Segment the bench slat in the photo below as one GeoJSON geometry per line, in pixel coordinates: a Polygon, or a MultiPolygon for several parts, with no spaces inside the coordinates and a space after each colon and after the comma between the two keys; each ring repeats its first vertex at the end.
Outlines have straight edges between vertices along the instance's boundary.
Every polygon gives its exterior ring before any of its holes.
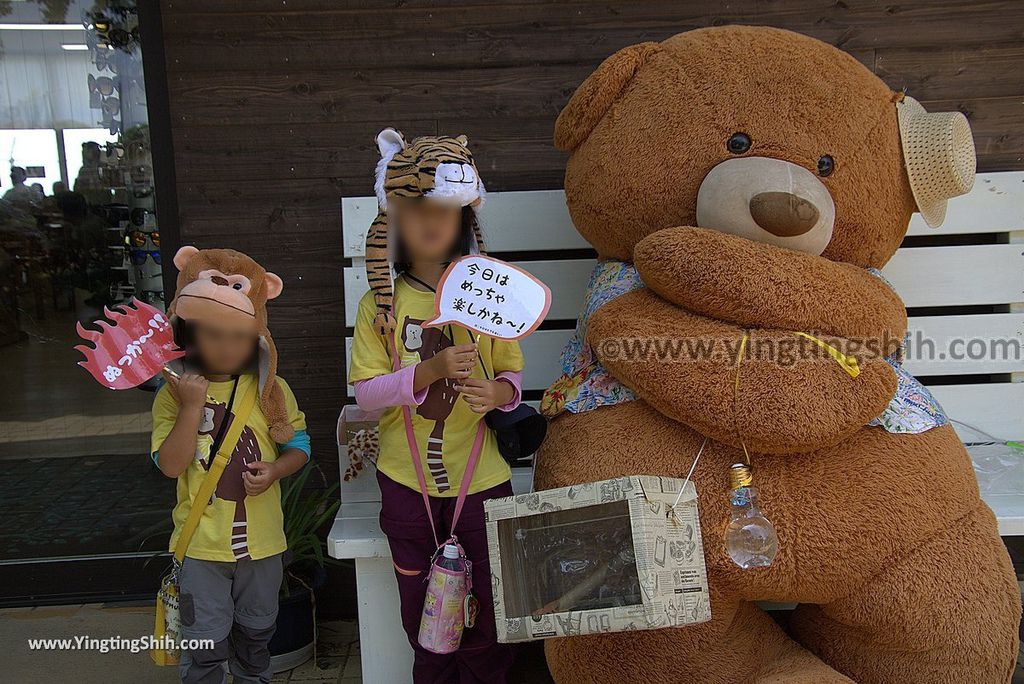
{"type": "MultiPolygon", "coordinates": [[[[339,559],[372,558],[383,558],[390,557],[390,549],[386,537],[380,527],[379,520],[379,503],[374,504],[357,504],[360,510],[355,510],[352,504],[343,504],[340,508],[328,537],[328,552],[330,556],[339,559]],[[363,518],[362,506],[372,506],[374,510],[373,514],[363,518]]],[[[1000,536],[1013,536],[1024,535],[1024,495],[984,495],[983,498],[993,511],[997,518],[1000,536]]]]}
{"type": "MultiPolygon", "coordinates": [[[[566,206],[563,190],[490,192],[481,215],[489,250],[493,252],[532,250],[557,250],[589,247],[573,228],[566,206]]],[[[947,235],[1024,230],[1024,171],[979,174],[972,192],[949,202],[946,222],[938,229],[929,229],[917,213],[911,219],[908,235],[947,235]]],[[[376,199],[371,196],[342,199],[344,255],[349,258],[364,256],[364,234],[377,213],[376,199]]]]}
{"type": "MultiPolygon", "coordinates": [[[[519,342],[526,361],[522,382],[523,389],[546,389],[560,374],[559,362],[562,349],[574,330],[538,330],[519,342]]],[[[349,361],[351,353],[352,338],[346,337],[347,368],[351,365],[349,361]]],[[[353,396],[354,390],[350,385],[348,388],[349,396],[353,396]]]]}
{"type": "MultiPolygon", "coordinates": [[[[495,252],[534,250],[558,250],[588,248],[589,244],[577,233],[570,219],[562,190],[489,192],[480,216],[488,251],[495,252]]],[[[352,258],[365,256],[365,232],[377,214],[376,198],[369,197],[342,199],[343,226],[345,257],[352,258]]]]}
{"type": "MultiPolygon", "coordinates": [[[[592,258],[573,260],[539,261],[517,261],[516,265],[530,272],[550,287],[552,294],[552,304],[545,320],[565,320],[574,321],[581,309],[589,277],[596,263],[592,258]]],[[[354,326],[360,298],[368,291],[364,265],[361,260],[355,265],[344,269],[346,324],[349,328],[354,326]]]]}
{"type": "MultiPolygon", "coordinates": [[[[933,386],[929,388],[951,418],[975,427],[997,438],[1008,440],[1018,440],[1024,437],[1024,383],[1002,383],[947,385],[933,386]]],[[[980,441],[977,433],[960,425],[955,425],[956,430],[964,441],[980,441]]]]}
{"type": "MultiPolygon", "coordinates": [[[[891,282],[908,307],[1005,304],[1024,301],[1024,249],[1014,244],[908,248],[899,250],[883,271],[883,275],[891,282]]],[[[547,320],[574,320],[581,306],[589,277],[595,261],[590,259],[523,261],[516,264],[534,274],[550,287],[554,296],[547,320]]],[[[354,326],[359,300],[367,290],[364,264],[360,259],[344,270],[346,315],[346,326],[354,326]]]]}
{"type": "Polygon", "coordinates": [[[914,375],[950,375],[996,373],[1012,373],[1024,370],[1024,314],[998,314],[914,317],[909,319],[910,339],[906,367],[914,375]]]}
{"type": "Polygon", "coordinates": [[[1020,245],[1006,244],[977,245],[913,248],[899,250],[882,272],[909,307],[1015,303],[1024,301],[1024,252],[1020,245]]]}

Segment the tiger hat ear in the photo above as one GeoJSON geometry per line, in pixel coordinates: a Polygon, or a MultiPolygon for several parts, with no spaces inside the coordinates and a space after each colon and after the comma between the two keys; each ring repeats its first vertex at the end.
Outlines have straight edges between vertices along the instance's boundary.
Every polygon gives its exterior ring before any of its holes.
{"type": "Polygon", "coordinates": [[[375,140],[381,156],[376,166],[375,177],[375,192],[379,205],[382,209],[386,208],[386,193],[384,188],[388,162],[392,160],[394,156],[403,150],[406,146],[405,140],[401,133],[394,128],[388,127],[378,133],[375,140]]]}
{"type": "Polygon", "coordinates": [[[554,143],[557,148],[570,153],[583,142],[621,94],[626,86],[640,69],[660,48],[658,43],[646,42],[623,48],[605,59],[594,72],[583,81],[559,115],[555,124],[554,143]]]}

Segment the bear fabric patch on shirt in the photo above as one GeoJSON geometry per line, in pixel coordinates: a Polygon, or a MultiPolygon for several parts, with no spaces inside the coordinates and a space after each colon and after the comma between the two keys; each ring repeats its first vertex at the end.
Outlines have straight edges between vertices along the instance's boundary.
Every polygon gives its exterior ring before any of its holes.
{"type": "MultiPolygon", "coordinates": [[[[422,403],[414,409],[416,414],[427,420],[434,421],[433,427],[427,438],[426,461],[428,470],[439,492],[447,491],[451,485],[450,478],[443,461],[443,452],[445,424],[451,414],[459,395],[455,387],[455,380],[451,378],[441,378],[430,385],[422,403]]],[[[415,363],[428,360],[447,348],[454,345],[449,325],[443,328],[423,328],[424,320],[403,316],[400,337],[404,348],[403,359],[407,353],[412,352],[417,356],[415,363]]]]}

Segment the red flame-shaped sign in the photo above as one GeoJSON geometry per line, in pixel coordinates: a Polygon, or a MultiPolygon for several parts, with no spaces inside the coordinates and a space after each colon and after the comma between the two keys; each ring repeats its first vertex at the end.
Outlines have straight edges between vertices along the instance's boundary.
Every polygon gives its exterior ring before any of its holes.
{"type": "Polygon", "coordinates": [[[184,352],[177,349],[173,339],[173,331],[167,315],[152,306],[133,298],[131,306],[121,305],[112,310],[105,307],[104,314],[113,324],[101,319],[94,323],[100,332],[85,329],[80,323],[76,324],[79,337],[94,344],[95,349],[83,344],[75,346],[87,359],[79,362],[100,384],[111,389],[128,389],[136,387],[159,373],[167,362],[184,356],[184,352]]]}

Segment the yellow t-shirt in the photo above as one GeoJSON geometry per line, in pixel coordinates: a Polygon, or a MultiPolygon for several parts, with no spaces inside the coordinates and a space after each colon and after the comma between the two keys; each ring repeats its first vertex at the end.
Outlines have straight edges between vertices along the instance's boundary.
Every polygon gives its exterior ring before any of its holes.
{"type": "MultiPolygon", "coordinates": [[[[422,404],[412,408],[413,426],[430,496],[457,497],[479,422],[485,416],[473,412],[449,382],[440,379],[430,387],[422,404]]],[[[423,328],[420,324],[434,317],[434,293],[414,289],[402,277],[395,281],[394,313],[397,324],[394,335],[402,367],[414,365],[446,347],[471,342],[476,337],[463,327],[423,328]]],[[[348,382],[352,383],[393,372],[390,344],[372,328],[377,307],[370,291],[360,301],[355,328],[348,382]]],[[[392,407],[386,410],[380,421],[380,453],[377,468],[390,478],[417,491],[419,487],[408,444],[401,408],[392,407]]],[[[507,481],[511,476],[509,465],[500,455],[493,431],[488,428],[468,493],[479,492],[507,481]]],[[[477,347],[490,379],[505,371],[520,372],[524,365],[518,342],[481,336],[477,347]]],[[[471,377],[486,378],[479,360],[471,377]]]]}
{"type": "MultiPolygon", "coordinates": [[[[250,415],[229,463],[218,482],[212,501],[206,508],[186,553],[188,557],[204,560],[230,562],[244,558],[260,559],[283,552],[287,547],[283,526],[280,483],[275,481],[264,493],[254,497],[246,495],[242,478],[245,464],[254,460],[275,461],[282,448],[300,447],[305,435],[305,418],[287,384],[278,377],[278,382],[284,392],[289,419],[298,436],[286,445],[278,445],[271,439],[267,423],[257,402],[250,415]]],[[[172,514],[174,528],[168,549],[173,553],[180,532],[211,461],[210,448],[225,416],[234,381],[210,382],[203,420],[198,438],[196,456],[184,473],[177,478],[177,503],[172,514]]],[[[176,421],[179,406],[165,385],[156,395],[152,409],[153,421],[151,451],[157,459],[159,450],[176,421]]],[[[258,382],[254,373],[240,376],[235,400],[237,404],[248,388],[258,382]]],[[[304,450],[308,452],[308,437],[304,450]]]]}

